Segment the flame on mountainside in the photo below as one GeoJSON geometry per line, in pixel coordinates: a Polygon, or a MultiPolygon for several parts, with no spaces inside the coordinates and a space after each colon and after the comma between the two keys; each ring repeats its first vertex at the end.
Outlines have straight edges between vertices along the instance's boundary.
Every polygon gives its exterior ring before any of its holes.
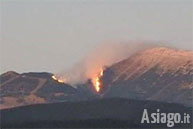
{"type": "MultiPolygon", "coordinates": [[[[97,71],[95,70],[94,69],[95,73],[94,72],[91,78],[92,83],[96,92],[100,92],[102,85],[101,78],[103,75],[103,70],[101,67],[100,72],[98,69],[97,71]]],[[[60,83],[67,83],[67,79],[62,76],[58,75],[54,75],[53,74],[52,79],[60,83]]]]}
{"type": "Polygon", "coordinates": [[[98,92],[101,90],[102,84],[100,79],[103,75],[103,69],[101,69],[98,75],[92,78],[92,82],[97,93],[98,92]]]}
{"type": "Polygon", "coordinates": [[[99,77],[100,69],[104,66],[110,66],[115,63],[127,58],[137,52],[143,50],[147,48],[150,48],[154,45],[144,43],[140,41],[133,41],[125,42],[123,41],[119,42],[115,41],[111,41],[111,43],[107,42],[104,42],[94,47],[92,51],[88,52],[86,56],[81,59],[80,62],[76,62],[74,65],[67,69],[56,74],[57,79],[60,78],[58,77],[65,78],[67,82],[68,83],[75,86],[78,84],[83,84],[90,79],[91,79],[92,83],[96,85],[96,81],[98,86],[99,78],[97,79],[98,75],[99,77]]]}
{"type": "Polygon", "coordinates": [[[66,81],[66,79],[62,77],[59,77],[55,75],[53,75],[52,78],[53,79],[58,82],[61,83],[65,83],[66,81]]]}

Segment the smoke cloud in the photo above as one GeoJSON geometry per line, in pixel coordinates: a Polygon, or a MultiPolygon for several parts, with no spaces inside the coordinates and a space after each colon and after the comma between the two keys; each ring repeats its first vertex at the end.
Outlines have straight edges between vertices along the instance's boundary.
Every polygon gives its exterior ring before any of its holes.
{"type": "Polygon", "coordinates": [[[78,84],[83,83],[89,79],[90,79],[97,76],[101,69],[102,68],[105,66],[107,67],[126,58],[127,58],[132,55],[138,51],[153,47],[156,46],[150,43],[138,42],[131,41],[128,43],[123,42],[119,43],[103,43],[97,46],[91,51],[90,51],[84,59],[80,62],[72,67],[72,69],[66,71],[58,74],[58,76],[60,76],[64,77],[67,81],[69,83],[75,85],[73,84],[78,84]]]}

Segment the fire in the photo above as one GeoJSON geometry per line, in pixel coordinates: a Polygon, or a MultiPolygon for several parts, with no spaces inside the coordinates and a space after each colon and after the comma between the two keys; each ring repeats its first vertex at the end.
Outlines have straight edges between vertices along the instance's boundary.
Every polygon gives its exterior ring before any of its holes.
{"type": "Polygon", "coordinates": [[[95,90],[98,92],[100,91],[102,85],[100,79],[103,75],[103,69],[101,69],[99,74],[97,75],[99,76],[94,77],[92,80],[95,90]]]}
{"type": "Polygon", "coordinates": [[[57,77],[56,75],[53,75],[52,78],[53,79],[58,82],[61,83],[65,83],[66,81],[66,79],[61,77],[57,77]]]}
{"type": "Polygon", "coordinates": [[[52,79],[57,80],[56,76],[54,75],[53,74],[52,79]]]}

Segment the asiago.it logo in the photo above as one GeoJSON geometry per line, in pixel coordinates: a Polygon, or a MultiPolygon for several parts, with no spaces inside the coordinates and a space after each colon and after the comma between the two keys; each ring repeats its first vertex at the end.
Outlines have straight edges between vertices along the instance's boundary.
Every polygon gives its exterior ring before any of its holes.
{"type": "Polygon", "coordinates": [[[162,124],[166,124],[168,128],[169,127],[174,127],[174,125],[179,123],[183,124],[187,124],[190,123],[190,114],[185,113],[182,115],[179,113],[166,113],[160,112],[160,109],[157,109],[157,112],[153,113],[148,113],[147,109],[144,109],[141,121],[142,124],[157,124],[155,123],[159,124],[161,123],[162,124]]]}

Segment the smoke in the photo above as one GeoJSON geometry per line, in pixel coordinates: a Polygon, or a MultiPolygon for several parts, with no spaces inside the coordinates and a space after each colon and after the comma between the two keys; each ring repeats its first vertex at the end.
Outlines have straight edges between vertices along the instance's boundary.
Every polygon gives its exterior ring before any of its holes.
{"type": "Polygon", "coordinates": [[[80,62],[74,66],[69,70],[61,73],[58,75],[64,77],[67,81],[68,83],[72,84],[83,83],[89,79],[90,79],[97,76],[97,75],[104,66],[110,66],[114,63],[118,62],[132,55],[138,51],[156,46],[150,43],[138,42],[131,41],[126,43],[125,42],[117,43],[103,43],[97,46],[91,51],[90,51],[84,59],[80,62]]]}

